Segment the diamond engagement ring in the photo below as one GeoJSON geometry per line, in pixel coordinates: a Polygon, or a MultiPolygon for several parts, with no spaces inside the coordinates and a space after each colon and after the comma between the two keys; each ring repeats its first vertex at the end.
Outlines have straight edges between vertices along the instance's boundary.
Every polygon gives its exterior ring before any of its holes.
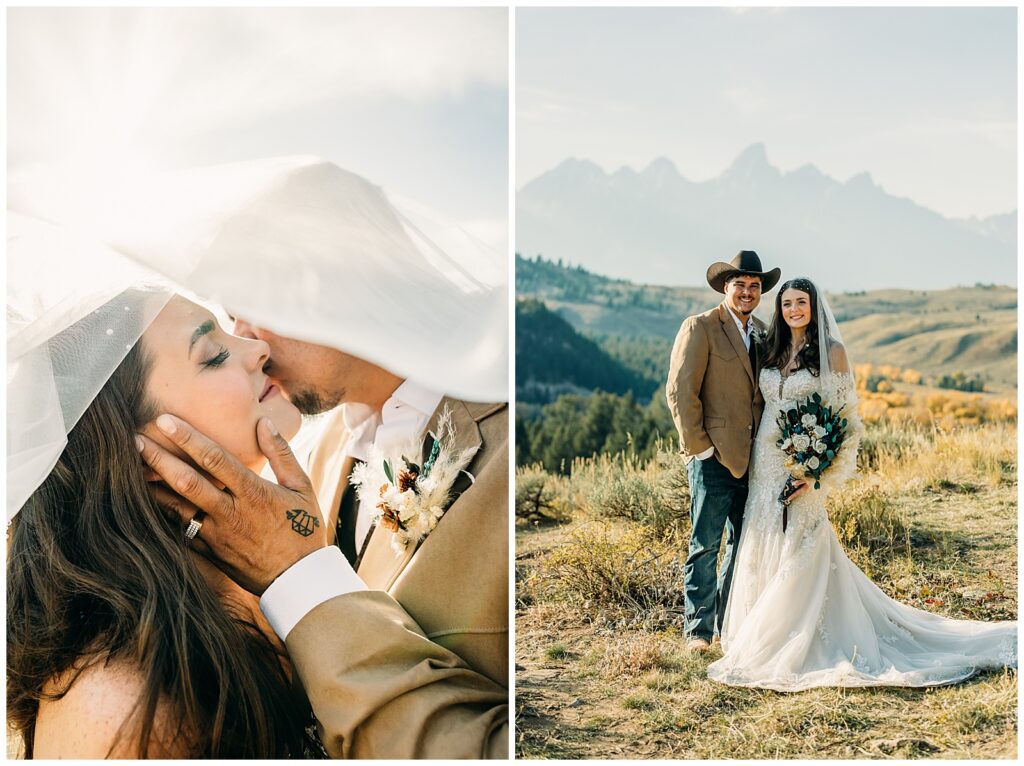
{"type": "Polygon", "coordinates": [[[190,521],[185,531],[184,535],[186,540],[193,540],[199,533],[202,527],[203,522],[199,517],[203,514],[197,513],[190,521]]]}

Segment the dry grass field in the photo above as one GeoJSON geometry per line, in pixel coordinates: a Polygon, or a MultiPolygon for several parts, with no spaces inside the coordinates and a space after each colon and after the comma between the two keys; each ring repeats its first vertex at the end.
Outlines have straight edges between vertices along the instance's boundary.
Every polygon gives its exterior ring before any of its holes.
{"type": "MultiPolygon", "coordinates": [[[[719,654],[688,655],[680,629],[683,605],[681,568],[688,536],[688,493],[682,460],[666,450],[645,464],[624,457],[577,460],[570,477],[548,475],[536,469],[520,469],[517,476],[516,753],[521,758],[1017,758],[1017,672],[986,672],[956,686],[927,689],[823,689],[791,694],[725,687],[707,680],[705,668],[719,654]]],[[[913,420],[870,422],[860,457],[861,474],[830,500],[830,518],[850,557],[893,598],[944,615],[988,620],[1017,618],[1017,429],[1014,421],[939,428],[913,420]]]]}

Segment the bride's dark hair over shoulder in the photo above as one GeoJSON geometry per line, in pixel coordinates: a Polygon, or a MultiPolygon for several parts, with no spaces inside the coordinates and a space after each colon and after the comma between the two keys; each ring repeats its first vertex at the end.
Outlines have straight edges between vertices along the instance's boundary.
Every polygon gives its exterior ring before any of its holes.
{"type": "MultiPolygon", "coordinates": [[[[806,344],[797,355],[797,369],[809,369],[814,376],[820,375],[819,323],[818,318],[818,298],[817,289],[811,281],[805,278],[796,278],[783,283],[778,289],[775,300],[774,313],[767,332],[765,357],[762,363],[763,367],[780,368],[788,361],[792,332],[782,316],[781,305],[784,291],[794,289],[802,291],[809,295],[811,313],[805,336],[806,344]]],[[[826,326],[826,343],[831,351],[832,339],[826,326]]]]}
{"type": "Polygon", "coordinates": [[[159,754],[165,733],[153,731],[158,706],[171,709],[175,742],[190,742],[193,757],[266,758],[301,755],[310,710],[302,694],[295,695],[277,649],[255,626],[229,613],[201,574],[184,543],[181,529],[170,522],[151,498],[134,440],[137,431],[157,414],[144,394],[149,362],[142,341],[137,342],[68,435],[68,442],[54,469],[16,516],[9,534],[7,601],[8,722],[21,733],[28,758],[33,755],[35,722],[41,699],[60,699],[88,665],[124,659],[138,666],[145,683],[133,713],[120,730],[118,742],[137,740],[137,757],[159,754]],[[66,679],[63,688],[47,689],[57,678],[66,679]]]}

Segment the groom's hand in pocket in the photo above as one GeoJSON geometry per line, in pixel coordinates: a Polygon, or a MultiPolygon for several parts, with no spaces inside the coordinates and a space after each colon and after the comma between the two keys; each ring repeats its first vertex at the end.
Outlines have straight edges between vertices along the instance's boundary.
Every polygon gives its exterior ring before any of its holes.
{"type": "Polygon", "coordinates": [[[138,436],[138,445],[144,461],[152,470],[151,493],[160,506],[185,526],[201,511],[202,526],[192,544],[244,588],[260,596],[278,576],[301,558],[327,545],[328,538],[313,488],[285,439],[274,430],[268,418],[262,418],[257,425],[257,440],[279,483],[267,481],[246,467],[220,446],[176,416],[162,415],[155,421],[162,434],[196,464],[191,465],[143,434],[138,436]]]}

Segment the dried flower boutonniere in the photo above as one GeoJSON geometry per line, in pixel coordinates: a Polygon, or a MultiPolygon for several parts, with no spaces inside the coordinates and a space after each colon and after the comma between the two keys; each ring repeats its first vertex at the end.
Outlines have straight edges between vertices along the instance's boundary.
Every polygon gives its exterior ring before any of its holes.
{"type": "Polygon", "coordinates": [[[429,434],[433,441],[428,457],[421,466],[406,455],[419,456],[421,444],[414,441],[407,444],[398,454],[384,455],[372,444],[367,461],[354,469],[350,481],[357,489],[361,498],[366,487],[378,487],[379,501],[376,505],[375,523],[392,533],[392,548],[400,554],[411,544],[418,544],[434,529],[450,504],[452,489],[459,474],[464,472],[472,482],[473,476],[464,470],[475,454],[477,447],[455,450],[455,433],[449,408],[445,407],[438,420],[437,434],[429,434]]]}

